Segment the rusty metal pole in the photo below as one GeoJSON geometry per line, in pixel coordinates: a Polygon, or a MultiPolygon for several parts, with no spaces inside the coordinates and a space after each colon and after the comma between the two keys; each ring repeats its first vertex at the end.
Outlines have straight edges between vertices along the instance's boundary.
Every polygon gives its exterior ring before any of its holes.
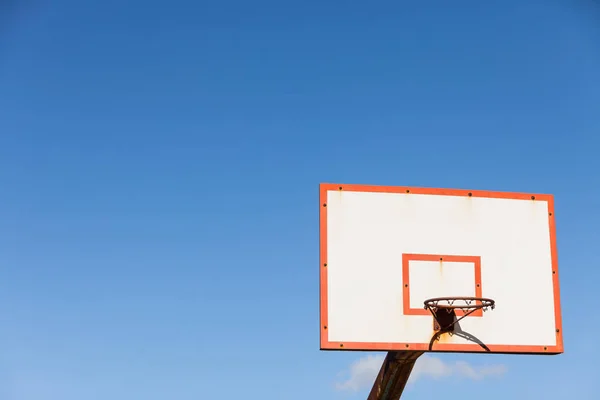
{"type": "Polygon", "coordinates": [[[412,371],[416,361],[424,352],[406,351],[396,351],[394,352],[388,352],[370,393],[367,400],[399,400],[412,371]]]}

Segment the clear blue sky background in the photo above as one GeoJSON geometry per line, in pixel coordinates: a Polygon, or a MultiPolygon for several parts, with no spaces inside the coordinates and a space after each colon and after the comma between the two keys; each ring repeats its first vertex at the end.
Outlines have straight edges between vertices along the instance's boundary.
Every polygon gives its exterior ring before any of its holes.
{"type": "Polygon", "coordinates": [[[600,5],[592,0],[383,2],[303,1],[159,1],[5,0],[0,18],[0,398],[9,400],[252,399],[365,399],[365,393],[337,393],[334,388],[338,373],[363,354],[318,351],[318,185],[320,181],[544,192],[555,193],[564,314],[565,355],[556,357],[442,355],[443,361],[465,360],[475,365],[502,363],[509,369],[504,377],[485,381],[414,382],[405,397],[425,400],[448,390],[466,400],[488,398],[599,399],[598,334],[597,302],[600,184],[600,5]]]}

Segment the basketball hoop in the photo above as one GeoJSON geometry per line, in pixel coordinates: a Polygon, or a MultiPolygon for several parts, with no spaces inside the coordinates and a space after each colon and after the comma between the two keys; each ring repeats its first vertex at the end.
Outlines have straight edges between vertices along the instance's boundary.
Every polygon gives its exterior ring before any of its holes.
{"type": "Polygon", "coordinates": [[[495,308],[495,301],[489,298],[475,297],[441,297],[429,299],[424,301],[425,309],[431,312],[434,318],[434,330],[444,332],[452,332],[454,329],[454,325],[467,316],[478,310],[486,311],[495,308]],[[456,311],[461,311],[462,313],[458,319],[456,311]]]}

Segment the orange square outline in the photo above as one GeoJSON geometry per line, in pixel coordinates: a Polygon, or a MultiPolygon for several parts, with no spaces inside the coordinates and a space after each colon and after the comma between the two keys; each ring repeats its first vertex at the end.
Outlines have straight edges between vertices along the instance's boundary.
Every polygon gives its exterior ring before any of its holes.
{"type": "Polygon", "coordinates": [[[564,336],[563,332],[556,232],[554,196],[550,194],[541,194],[476,190],[433,188],[428,188],[405,186],[387,186],[348,184],[320,183],[319,188],[320,211],[319,216],[319,245],[320,249],[319,280],[320,350],[378,351],[408,351],[481,353],[488,351],[476,344],[460,344],[438,343],[433,350],[425,343],[334,342],[329,340],[327,325],[328,319],[327,244],[327,192],[340,190],[369,193],[396,193],[489,198],[496,198],[533,201],[543,201],[548,203],[550,245],[551,249],[551,261],[553,284],[556,337],[556,344],[552,346],[534,345],[488,345],[489,352],[504,354],[560,354],[564,352],[564,336]]]}
{"type": "MultiPolygon", "coordinates": [[[[410,275],[409,271],[410,267],[410,261],[423,261],[438,262],[442,263],[461,262],[469,263],[473,264],[474,272],[474,279],[475,297],[482,297],[481,266],[481,256],[475,256],[453,255],[427,254],[403,253],[402,256],[403,302],[403,311],[404,315],[418,315],[431,316],[431,312],[423,307],[419,308],[411,308],[410,303],[410,275]]],[[[483,310],[480,309],[471,313],[468,317],[483,317],[483,310]]],[[[461,310],[456,310],[456,316],[463,316],[464,312],[461,310]]]]}

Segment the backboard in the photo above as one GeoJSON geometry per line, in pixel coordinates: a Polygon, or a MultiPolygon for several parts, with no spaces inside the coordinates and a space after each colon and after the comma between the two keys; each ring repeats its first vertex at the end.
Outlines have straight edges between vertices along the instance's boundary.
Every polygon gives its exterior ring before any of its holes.
{"type": "Polygon", "coordinates": [[[563,345],[553,199],[552,195],[405,187],[322,184],[320,190],[320,318],[321,350],[427,351],[554,354],[563,353],[563,345]],[[460,319],[453,332],[439,332],[431,312],[423,306],[427,299],[446,296],[487,298],[495,300],[495,308],[486,312],[479,308],[463,318],[459,309],[456,313],[460,319]]]}

